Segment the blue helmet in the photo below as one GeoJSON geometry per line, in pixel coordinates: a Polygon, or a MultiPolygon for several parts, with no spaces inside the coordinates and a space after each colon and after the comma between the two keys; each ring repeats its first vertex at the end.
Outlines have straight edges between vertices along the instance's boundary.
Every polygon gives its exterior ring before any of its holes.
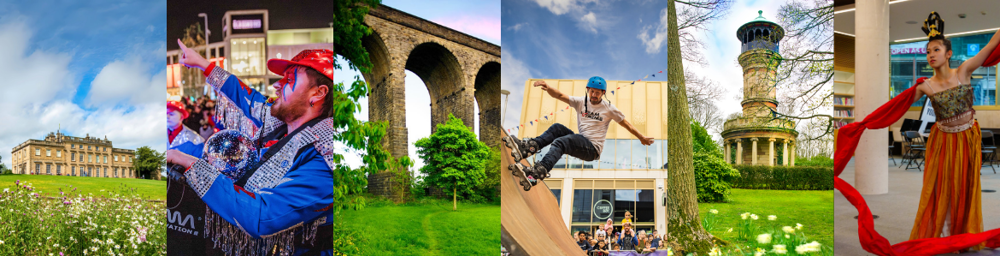
{"type": "Polygon", "coordinates": [[[587,88],[593,88],[602,90],[606,90],[607,85],[606,80],[598,76],[593,76],[595,77],[590,78],[588,83],[587,88]]]}

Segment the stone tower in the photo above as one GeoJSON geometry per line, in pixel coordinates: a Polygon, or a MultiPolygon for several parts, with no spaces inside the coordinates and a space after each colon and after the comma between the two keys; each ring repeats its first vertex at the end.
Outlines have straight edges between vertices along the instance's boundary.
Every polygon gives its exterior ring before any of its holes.
{"type": "Polygon", "coordinates": [[[724,141],[725,157],[727,162],[735,164],[770,165],[794,165],[794,141],[798,133],[794,128],[794,122],[783,118],[776,114],[778,103],[776,96],[776,71],[781,62],[779,51],[779,43],[785,32],[781,26],[762,17],[762,11],[758,11],[759,16],[738,28],[736,35],[741,42],[741,53],[738,60],[743,69],[743,87],[742,116],[725,121],[723,135],[724,141]],[[774,148],[777,142],[780,148],[774,148]]]}

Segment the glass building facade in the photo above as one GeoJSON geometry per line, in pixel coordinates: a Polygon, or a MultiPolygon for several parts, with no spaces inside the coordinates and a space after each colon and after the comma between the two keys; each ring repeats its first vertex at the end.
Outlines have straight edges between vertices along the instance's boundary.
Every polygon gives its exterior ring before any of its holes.
{"type": "MultiPolygon", "coordinates": [[[[632,212],[632,222],[638,230],[665,230],[665,207],[662,203],[667,176],[667,99],[666,81],[609,81],[606,99],[624,115],[626,120],[641,134],[654,138],[655,142],[649,146],[642,145],[636,137],[616,122],[610,122],[600,156],[596,161],[586,161],[566,155],[561,156],[551,171],[551,176],[543,181],[553,194],[568,228],[574,231],[593,232],[609,219],[613,219],[615,231],[621,231],[625,211],[632,212]]],[[[567,104],[550,96],[545,92],[531,85],[533,81],[542,80],[566,94],[579,97],[585,94],[586,80],[531,79],[525,82],[525,94],[520,118],[526,122],[509,132],[521,138],[539,136],[557,122],[578,133],[579,113],[567,104]]],[[[549,151],[550,147],[545,147],[527,160],[532,163],[540,161],[549,151]]]]}
{"type": "MultiPolygon", "coordinates": [[[[908,43],[890,44],[891,54],[891,81],[890,96],[894,97],[903,91],[913,86],[916,80],[921,77],[930,77],[934,76],[934,71],[929,65],[926,58],[926,45],[928,40],[908,43]]],[[[971,82],[975,96],[974,106],[996,106],[998,85],[997,74],[997,66],[991,67],[980,67],[973,72],[971,82]]],[[[950,61],[950,68],[958,68],[963,62],[979,53],[980,48],[987,44],[991,38],[992,33],[951,37],[953,55],[950,61]]],[[[923,106],[927,99],[926,95],[912,105],[916,107],[923,106]]]]}

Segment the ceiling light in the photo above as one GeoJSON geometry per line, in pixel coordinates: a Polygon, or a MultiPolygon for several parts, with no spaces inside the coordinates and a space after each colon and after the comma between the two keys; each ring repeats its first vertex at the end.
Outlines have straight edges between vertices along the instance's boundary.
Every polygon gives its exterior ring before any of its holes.
{"type": "MultiPolygon", "coordinates": [[[[949,34],[945,34],[945,37],[948,38],[955,36],[970,34],[985,32],[990,32],[1000,30],[1000,27],[996,28],[985,29],[972,31],[970,31],[962,32],[949,34]]],[[[905,39],[896,40],[893,42],[905,42],[916,41],[927,40],[927,39],[926,35],[925,37],[921,37],[905,39]]]]}
{"type": "Polygon", "coordinates": [[[834,33],[835,33],[848,36],[852,37],[856,37],[855,35],[839,31],[834,31],[834,33]]]}

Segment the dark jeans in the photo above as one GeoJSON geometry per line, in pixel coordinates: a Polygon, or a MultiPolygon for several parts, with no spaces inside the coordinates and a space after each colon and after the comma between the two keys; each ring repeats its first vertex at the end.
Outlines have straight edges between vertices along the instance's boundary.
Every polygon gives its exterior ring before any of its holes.
{"type": "Polygon", "coordinates": [[[532,140],[538,143],[540,148],[551,145],[547,154],[536,165],[543,165],[547,170],[551,170],[559,159],[565,154],[578,158],[584,161],[592,161],[598,159],[599,155],[593,143],[583,136],[579,134],[575,134],[573,131],[558,123],[555,123],[539,136],[532,140]]]}

